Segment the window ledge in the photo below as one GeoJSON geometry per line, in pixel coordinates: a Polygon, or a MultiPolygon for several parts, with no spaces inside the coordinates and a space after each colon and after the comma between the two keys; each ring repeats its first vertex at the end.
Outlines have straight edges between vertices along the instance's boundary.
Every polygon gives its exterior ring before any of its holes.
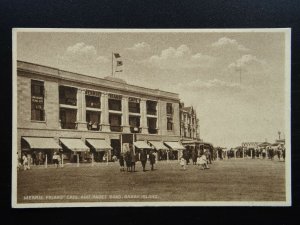
{"type": "Polygon", "coordinates": [[[46,123],[45,119],[44,121],[35,120],[31,120],[32,123],[46,123]]]}

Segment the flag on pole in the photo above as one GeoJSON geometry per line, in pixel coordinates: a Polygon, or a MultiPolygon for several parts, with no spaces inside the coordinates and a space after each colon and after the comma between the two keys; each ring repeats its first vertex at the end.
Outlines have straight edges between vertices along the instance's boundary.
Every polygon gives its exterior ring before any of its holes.
{"type": "Polygon", "coordinates": [[[121,57],[119,53],[114,53],[115,58],[120,58],[121,57]]]}
{"type": "Polygon", "coordinates": [[[117,66],[122,66],[123,64],[123,62],[121,61],[117,61],[117,66]]]}

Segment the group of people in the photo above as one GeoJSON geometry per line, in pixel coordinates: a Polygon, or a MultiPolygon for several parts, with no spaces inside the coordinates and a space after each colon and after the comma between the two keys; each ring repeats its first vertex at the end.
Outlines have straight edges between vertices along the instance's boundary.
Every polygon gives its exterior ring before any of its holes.
{"type": "Polygon", "coordinates": [[[22,155],[21,159],[19,156],[18,159],[18,164],[17,169],[19,170],[23,168],[23,170],[29,170],[30,168],[29,162],[26,154],[22,154],[22,155]]]}
{"type": "MultiPolygon", "coordinates": [[[[22,153],[22,157],[18,157],[18,164],[17,169],[19,170],[23,169],[24,170],[29,170],[31,169],[30,165],[40,165],[44,164],[45,159],[43,158],[44,156],[45,155],[40,152],[36,154],[34,151],[30,158],[26,153],[22,153]]],[[[57,169],[60,165],[61,161],[61,159],[60,155],[56,152],[54,152],[52,158],[52,162],[55,166],[57,169]]]]}
{"type": "Polygon", "coordinates": [[[136,162],[139,161],[140,161],[144,172],[146,171],[146,165],[148,160],[149,160],[152,172],[154,170],[154,166],[156,159],[156,157],[152,149],[149,153],[149,155],[146,149],[142,149],[138,152],[134,152],[133,150],[127,151],[125,153],[121,153],[119,158],[120,170],[121,171],[125,171],[125,163],[126,165],[126,171],[129,172],[135,172],[136,170],[136,162]]]}
{"type": "MultiPolygon", "coordinates": [[[[236,150],[232,149],[226,152],[226,155],[228,159],[233,158],[237,158],[250,157],[253,159],[265,159],[267,158],[273,160],[276,155],[279,161],[283,160],[284,162],[285,158],[285,147],[271,148],[273,147],[267,147],[265,148],[251,148],[244,150],[241,148],[236,150]]],[[[223,155],[221,154],[219,154],[220,159],[223,159],[223,155]]]]}
{"type": "MultiPolygon", "coordinates": [[[[213,163],[211,161],[210,152],[209,150],[205,150],[203,153],[199,154],[200,155],[194,154],[192,155],[193,165],[195,165],[199,166],[201,170],[208,169],[209,169],[208,163],[209,164],[213,163]]],[[[187,159],[187,157],[184,153],[180,159],[180,164],[183,170],[186,170],[186,166],[189,162],[189,156],[187,159]]]]}

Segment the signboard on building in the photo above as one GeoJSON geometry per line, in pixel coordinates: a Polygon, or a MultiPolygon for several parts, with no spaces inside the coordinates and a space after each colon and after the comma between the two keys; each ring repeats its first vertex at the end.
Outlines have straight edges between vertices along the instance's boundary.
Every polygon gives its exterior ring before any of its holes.
{"type": "Polygon", "coordinates": [[[140,99],[132,97],[130,97],[128,98],[129,102],[140,103],[140,99]]]}
{"type": "Polygon", "coordinates": [[[89,96],[101,97],[101,93],[96,91],[90,90],[86,90],[85,94],[89,96]]]}
{"type": "Polygon", "coordinates": [[[109,93],[111,94],[108,94],[108,97],[111,99],[121,100],[122,98],[122,96],[121,95],[113,94],[109,93]]]}

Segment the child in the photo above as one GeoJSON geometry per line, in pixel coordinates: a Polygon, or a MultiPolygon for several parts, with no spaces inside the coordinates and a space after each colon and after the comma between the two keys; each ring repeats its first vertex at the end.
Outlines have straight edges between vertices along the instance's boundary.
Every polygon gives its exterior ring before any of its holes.
{"type": "Polygon", "coordinates": [[[59,166],[59,160],[60,162],[59,158],[60,158],[58,154],[56,153],[58,152],[54,152],[53,159],[52,157],[53,163],[57,169],[59,166]]]}
{"type": "Polygon", "coordinates": [[[124,158],[123,153],[121,153],[119,158],[120,170],[121,171],[125,171],[124,166],[124,158]]]}
{"type": "Polygon", "coordinates": [[[197,160],[197,165],[199,165],[202,171],[203,170],[206,168],[209,168],[207,164],[207,159],[205,154],[203,154],[203,155],[198,157],[197,160]]]}
{"type": "Polygon", "coordinates": [[[29,170],[30,169],[27,156],[24,154],[23,155],[22,159],[23,161],[23,169],[25,170],[29,170]]]}
{"type": "Polygon", "coordinates": [[[186,171],[186,161],[184,157],[181,157],[180,160],[180,164],[184,171],[185,169],[186,171]]]}

